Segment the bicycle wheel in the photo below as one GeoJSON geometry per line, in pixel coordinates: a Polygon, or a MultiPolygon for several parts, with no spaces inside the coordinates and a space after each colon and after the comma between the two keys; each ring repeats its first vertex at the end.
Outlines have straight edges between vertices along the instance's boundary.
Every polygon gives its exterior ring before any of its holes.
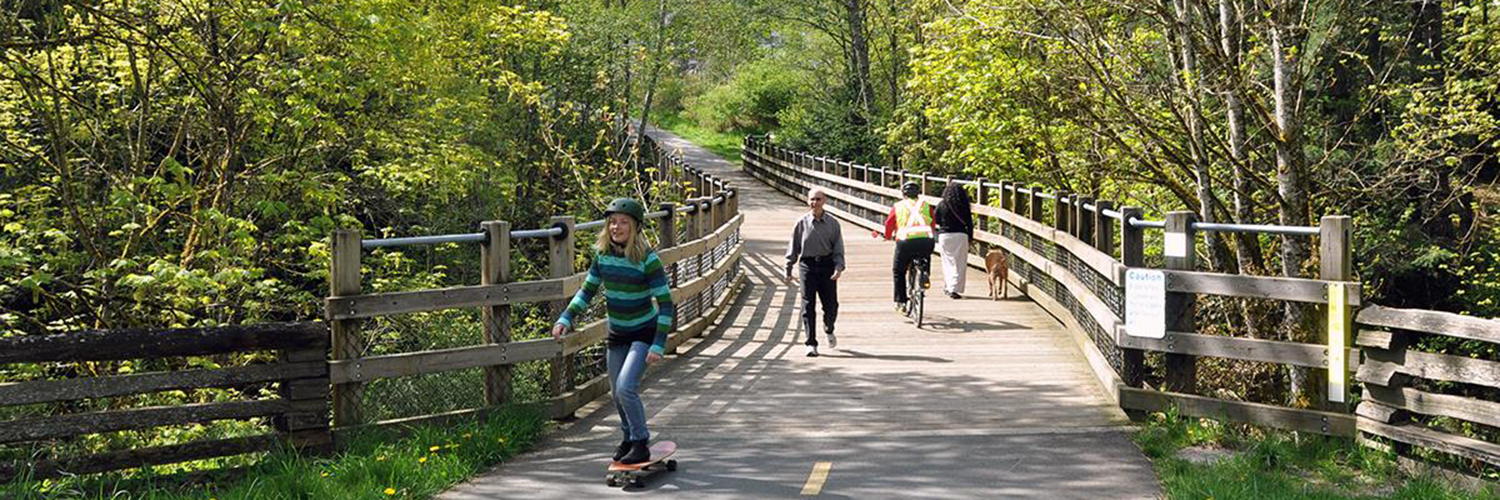
{"type": "Polygon", "coordinates": [[[922,310],[927,302],[927,291],[921,289],[921,280],[916,283],[916,293],[912,293],[912,318],[915,318],[918,329],[922,328],[922,310]]]}
{"type": "Polygon", "coordinates": [[[907,282],[908,298],[906,315],[914,321],[920,329],[921,325],[925,294],[920,278],[920,273],[915,262],[908,269],[906,280],[907,282]]]}

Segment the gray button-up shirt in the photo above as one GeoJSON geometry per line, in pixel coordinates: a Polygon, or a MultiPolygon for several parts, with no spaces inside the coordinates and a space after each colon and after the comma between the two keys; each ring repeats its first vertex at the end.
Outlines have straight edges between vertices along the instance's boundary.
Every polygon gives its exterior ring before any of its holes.
{"type": "Polygon", "coordinates": [[[792,272],[800,258],[831,257],[837,271],[845,270],[844,245],[839,224],[832,215],[825,213],[820,219],[809,213],[796,223],[786,255],[788,275],[792,272]]]}

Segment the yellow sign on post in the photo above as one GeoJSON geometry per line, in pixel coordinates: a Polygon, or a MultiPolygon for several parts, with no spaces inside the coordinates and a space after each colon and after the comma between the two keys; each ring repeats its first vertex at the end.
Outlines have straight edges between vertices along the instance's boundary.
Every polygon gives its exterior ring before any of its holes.
{"type": "Polygon", "coordinates": [[[1347,346],[1348,330],[1345,283],[1329,283],[1328,288],[1328,397],[1330,401],[1342,403],[1347,401],[1347,346]]]}

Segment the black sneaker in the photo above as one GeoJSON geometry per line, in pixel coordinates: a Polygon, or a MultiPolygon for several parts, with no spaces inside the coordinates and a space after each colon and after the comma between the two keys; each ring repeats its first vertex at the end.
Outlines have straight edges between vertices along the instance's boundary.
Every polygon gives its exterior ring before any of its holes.
{"type": "Polygon", "coordinates": [[[951,299],[958,300],[962,299],[962,295],[956,292],[951,292],[950,291],[949,296],[951,299]]]}
{"type": "Polygon", "coordinates": [[[624,464],[638,464],[650,461],[650,450],[648,444],[648,440],[631,441],[631,447],[628,453],[621,458],[620,462],[624,464]]]}
{"type": "Polygon", "coordinates": [[[617,462],[621,461],[622,458],[629,453],[633,445],[632,441],[626,439],[621,442],[613,456],[613,460],[617,462]]]}

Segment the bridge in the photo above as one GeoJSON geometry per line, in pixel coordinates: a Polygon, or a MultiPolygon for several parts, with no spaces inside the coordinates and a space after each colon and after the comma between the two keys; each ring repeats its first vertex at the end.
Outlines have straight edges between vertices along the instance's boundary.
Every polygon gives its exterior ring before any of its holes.
{"type": "MultiPolygon", "coordinates": [[[[1104,394],[1080,350],[1058,320],[1017,292],[1004,302],[984,299],[986,278],[971,267],[964,301],[934,295],[927,300],[927,325],[921,330],[891,307],[892,243],[874,240],[855,220],[843,220],[848,268],[839,282],[838,348],[809,359],[802,350],[797,288],[783,281],[786,245],[794,222],[808,211],[804,203],[742,172],[740,168],[688,142],[659,131],[650,132],[666,150],[680,152],[685,161],[729,182],[739,191],[746,285],[734,304],[705,336],[678,347],[680,352],[647,375],[643,396],[654,438],[678,441],[681,469],[647,486],[677,498],[786,498],[814,492],[833,498],[1157,498],[1160,490],[1149,462],[1127,438],[1127,416],[1104,394]]],[[[446,499],[502,498],[520,491],[528,498],[574,499],[609,494],[601,469],[619,438],[617,414],[609,402],[582,407],[578,421],[533,452],[440,497],[446,499]]]]}
{"type": "MultiPolygon", "coordinates": [[[[1187,415],[1351,438],[1410,457],[1417,449],[1473,464],[1500,465],[1500,445],[1442,422],[1468,422],[1499,428],[1500,363],[1423,350],[1416,339],[1440,336],[1480,343],[1500,343],[1500,321],[1433,311],[1394,309],[1366,303],[1351,267],[1350,219],[1331,215],[1312,228],[1198,223],[1188,211],[1153,219],[1134,207],[1007,182],[958,179],[976,191],[977,249],[1001,249],[1010,255],[1012,300],[988,301],[978,255],[972,255],[966,299],[929,298],[926,326],[919,330],[889,307],[891,244],[863,236],[882,219],[902,180],[918,180],[929,196],[947,180],[803,154],[758,138],[746,139],[742,165],[733,165],[669,134],[653,130],[641,137],[647,181],[693,188],[682,203],[663,203],[648,215],[681,310],[669,357],[648,372],[645,395],[654,435],[681,444],[681,470],[648,484],[653,493],[684,498],[777,498],[804,494],[856,498],[1157,498],[1161,493],[1151,466],[1129,440],[1130,417],[1170,408],[1187,415]],[[785,244],[810,186],[827,189],[830,212],[844,220],[849,269],[840,282],[839,348],[814,359],[802,356],[795,289],[781,280],[785,244]],[[1203,231],[1234,231],[1312,239],[1319,248],[1319,277],[1242,276],[1200,271],[1192,245],[1203,231]],[[1304,342],[1276,340],[1201,330],[1195,302],[1213,296],[1297,305],[1316,319],[1304,342]],[[1312,375],[1311,404],[1245,400],[1200,388],[1198,360],[1208,358],[1259,362],[1312,375]],[[1161,279],[1156,290],[1130,285],[1143,274],[1161,279]],[[1133,305],[1154,297],[1156,320],[1133,305]]],[[[330,289],[324,321],[157,331],[95,331],[0,340],[0,363],[74,363],[271,351],[270,361],[246,366],[198,367],[139,374],[75,374],[0,385],[0,406],[26,408],[165,391],[275,384],[273,396],[184,405],[22,416],[0,421],[0,446],[30,443],[38,450],[74,436],[212,421],[266,419],[266,434],[72,456],[40,451],[27,460],[0,463],[0,480],[90,473],[256,452],[286,444],[316,453],[335,449],[354,431],[467,418],[514,401],[542,402],[552,416],[569,422],[535,450],[444,494],[442,498],[562,498],[622,494],[603,485],[603,463],[618,438],[614,410],[601,401],[608,383],[595,372],[605,322],[596,318],[560,342],[520,328],[513,319],[544,318],[579,287],[577,234],[602,224],[558,215],[543,228],[518,229],[503,221],[484,222],[478,233],[367,240],[357,231],[339,231],[331,237],[330,289]],[[479,245],[481,284],[375,294],[362,284],[360,260],[375,248],[444,242],[479,245]],[[374,382],[474,370],[475,408],[391,416],[372,414],[363,392],[374,382]],[[367,323],[389,315],[478,309],[479,334],[472,345],[404,350],[368,344],[367,323]],[[512,269],[513,246],[543,255],[543,274],[522,279],[512,269]]]]}

